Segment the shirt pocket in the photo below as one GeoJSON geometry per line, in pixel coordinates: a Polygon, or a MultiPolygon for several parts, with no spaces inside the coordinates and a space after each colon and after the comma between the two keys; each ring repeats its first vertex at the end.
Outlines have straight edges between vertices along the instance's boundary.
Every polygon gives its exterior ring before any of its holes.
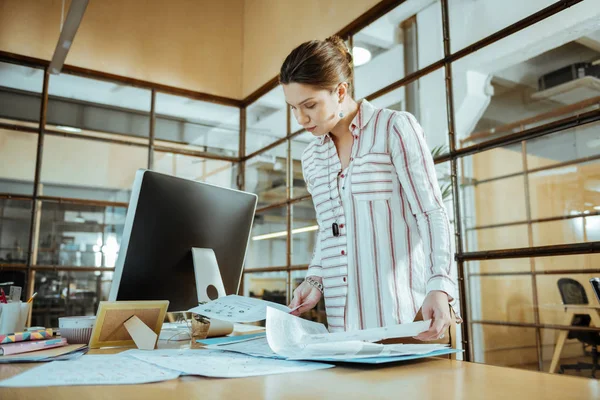
{"type": "Polygon", "coordinates": [[[351,182],[351,192],[354,199],[360,201],[388,200],[392,197],[394,185],[394,180],[397,180],[397,175],[392,163],[390,155],[386,153],[370,153],[355,159],[350,178],[351,182]]]}

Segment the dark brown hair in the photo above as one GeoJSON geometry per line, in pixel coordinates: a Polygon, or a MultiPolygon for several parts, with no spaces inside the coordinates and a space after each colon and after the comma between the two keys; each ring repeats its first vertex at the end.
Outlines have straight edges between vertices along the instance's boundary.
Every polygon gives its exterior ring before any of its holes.
{"type": "Polygon", "coordinates": [[[283,64],[280,71],[279,80],[280,84],[298,83],[311,85],[323,89],[333,90],[340,82],[347,82],[349,86],[352,81],[353,70],[352,67],[352,56],[343,40],[337,36],[332,36],[324,40],[315,40],[306,42],[297,47],[288,55],[283,64]]]}

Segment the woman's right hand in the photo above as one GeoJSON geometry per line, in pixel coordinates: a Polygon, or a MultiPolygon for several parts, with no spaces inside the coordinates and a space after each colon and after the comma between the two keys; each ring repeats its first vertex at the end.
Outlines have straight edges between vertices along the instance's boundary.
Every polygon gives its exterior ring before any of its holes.
{"type": "MultiPolygon", "coordinates": [[[[293,298],[289,306],[290,310],[300,306],[298,309],[291,312],[292,315],[298,316],[303,313],[310,310],[315,307],[321,298],[322,294],[318,288],[313,286],[309,283],[307,281],[303,281],[293,292],[293,298]]],[[[321,278],[312,277],[316,280],[320,282],[321,278]]]]}

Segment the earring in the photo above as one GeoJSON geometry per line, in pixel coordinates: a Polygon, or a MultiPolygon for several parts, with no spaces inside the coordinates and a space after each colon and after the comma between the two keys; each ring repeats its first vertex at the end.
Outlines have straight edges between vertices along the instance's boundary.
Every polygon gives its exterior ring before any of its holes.
{"type": "Polygon", "coordinates": [[[344,117],[344,115],[343,111],[340,111],[339,113],[339,117],[342,118],[344,117]]]}

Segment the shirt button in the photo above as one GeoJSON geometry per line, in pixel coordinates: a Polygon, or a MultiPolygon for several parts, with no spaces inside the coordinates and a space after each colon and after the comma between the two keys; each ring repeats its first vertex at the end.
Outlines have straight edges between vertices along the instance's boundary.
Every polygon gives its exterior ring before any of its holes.
{"type": "Polygon", "coordinates": [[[343,282],[347,282],[347,278],[345,277],[343,277],[343,282]]]}
{"type": "Polygon", "coordinates": [[[341,174],[340,177],[343,178],[346,176],[343,174],[341,174]]]}
{"type": "Polygon", "coordinates": [[[357,135],[355,135],[354,138],[357,139],[360,137],[357,135]]]}
{"type": "Polygon", "coordinates": [[[341,253],[343,255],[345,255],[345,250],[342,250],[341,253]]]}
{"type": "Polygon", "coordinates": [[[339,226],[340,228],[344,228],[345,225],[344,224],[340,224],[339,226]]]}

